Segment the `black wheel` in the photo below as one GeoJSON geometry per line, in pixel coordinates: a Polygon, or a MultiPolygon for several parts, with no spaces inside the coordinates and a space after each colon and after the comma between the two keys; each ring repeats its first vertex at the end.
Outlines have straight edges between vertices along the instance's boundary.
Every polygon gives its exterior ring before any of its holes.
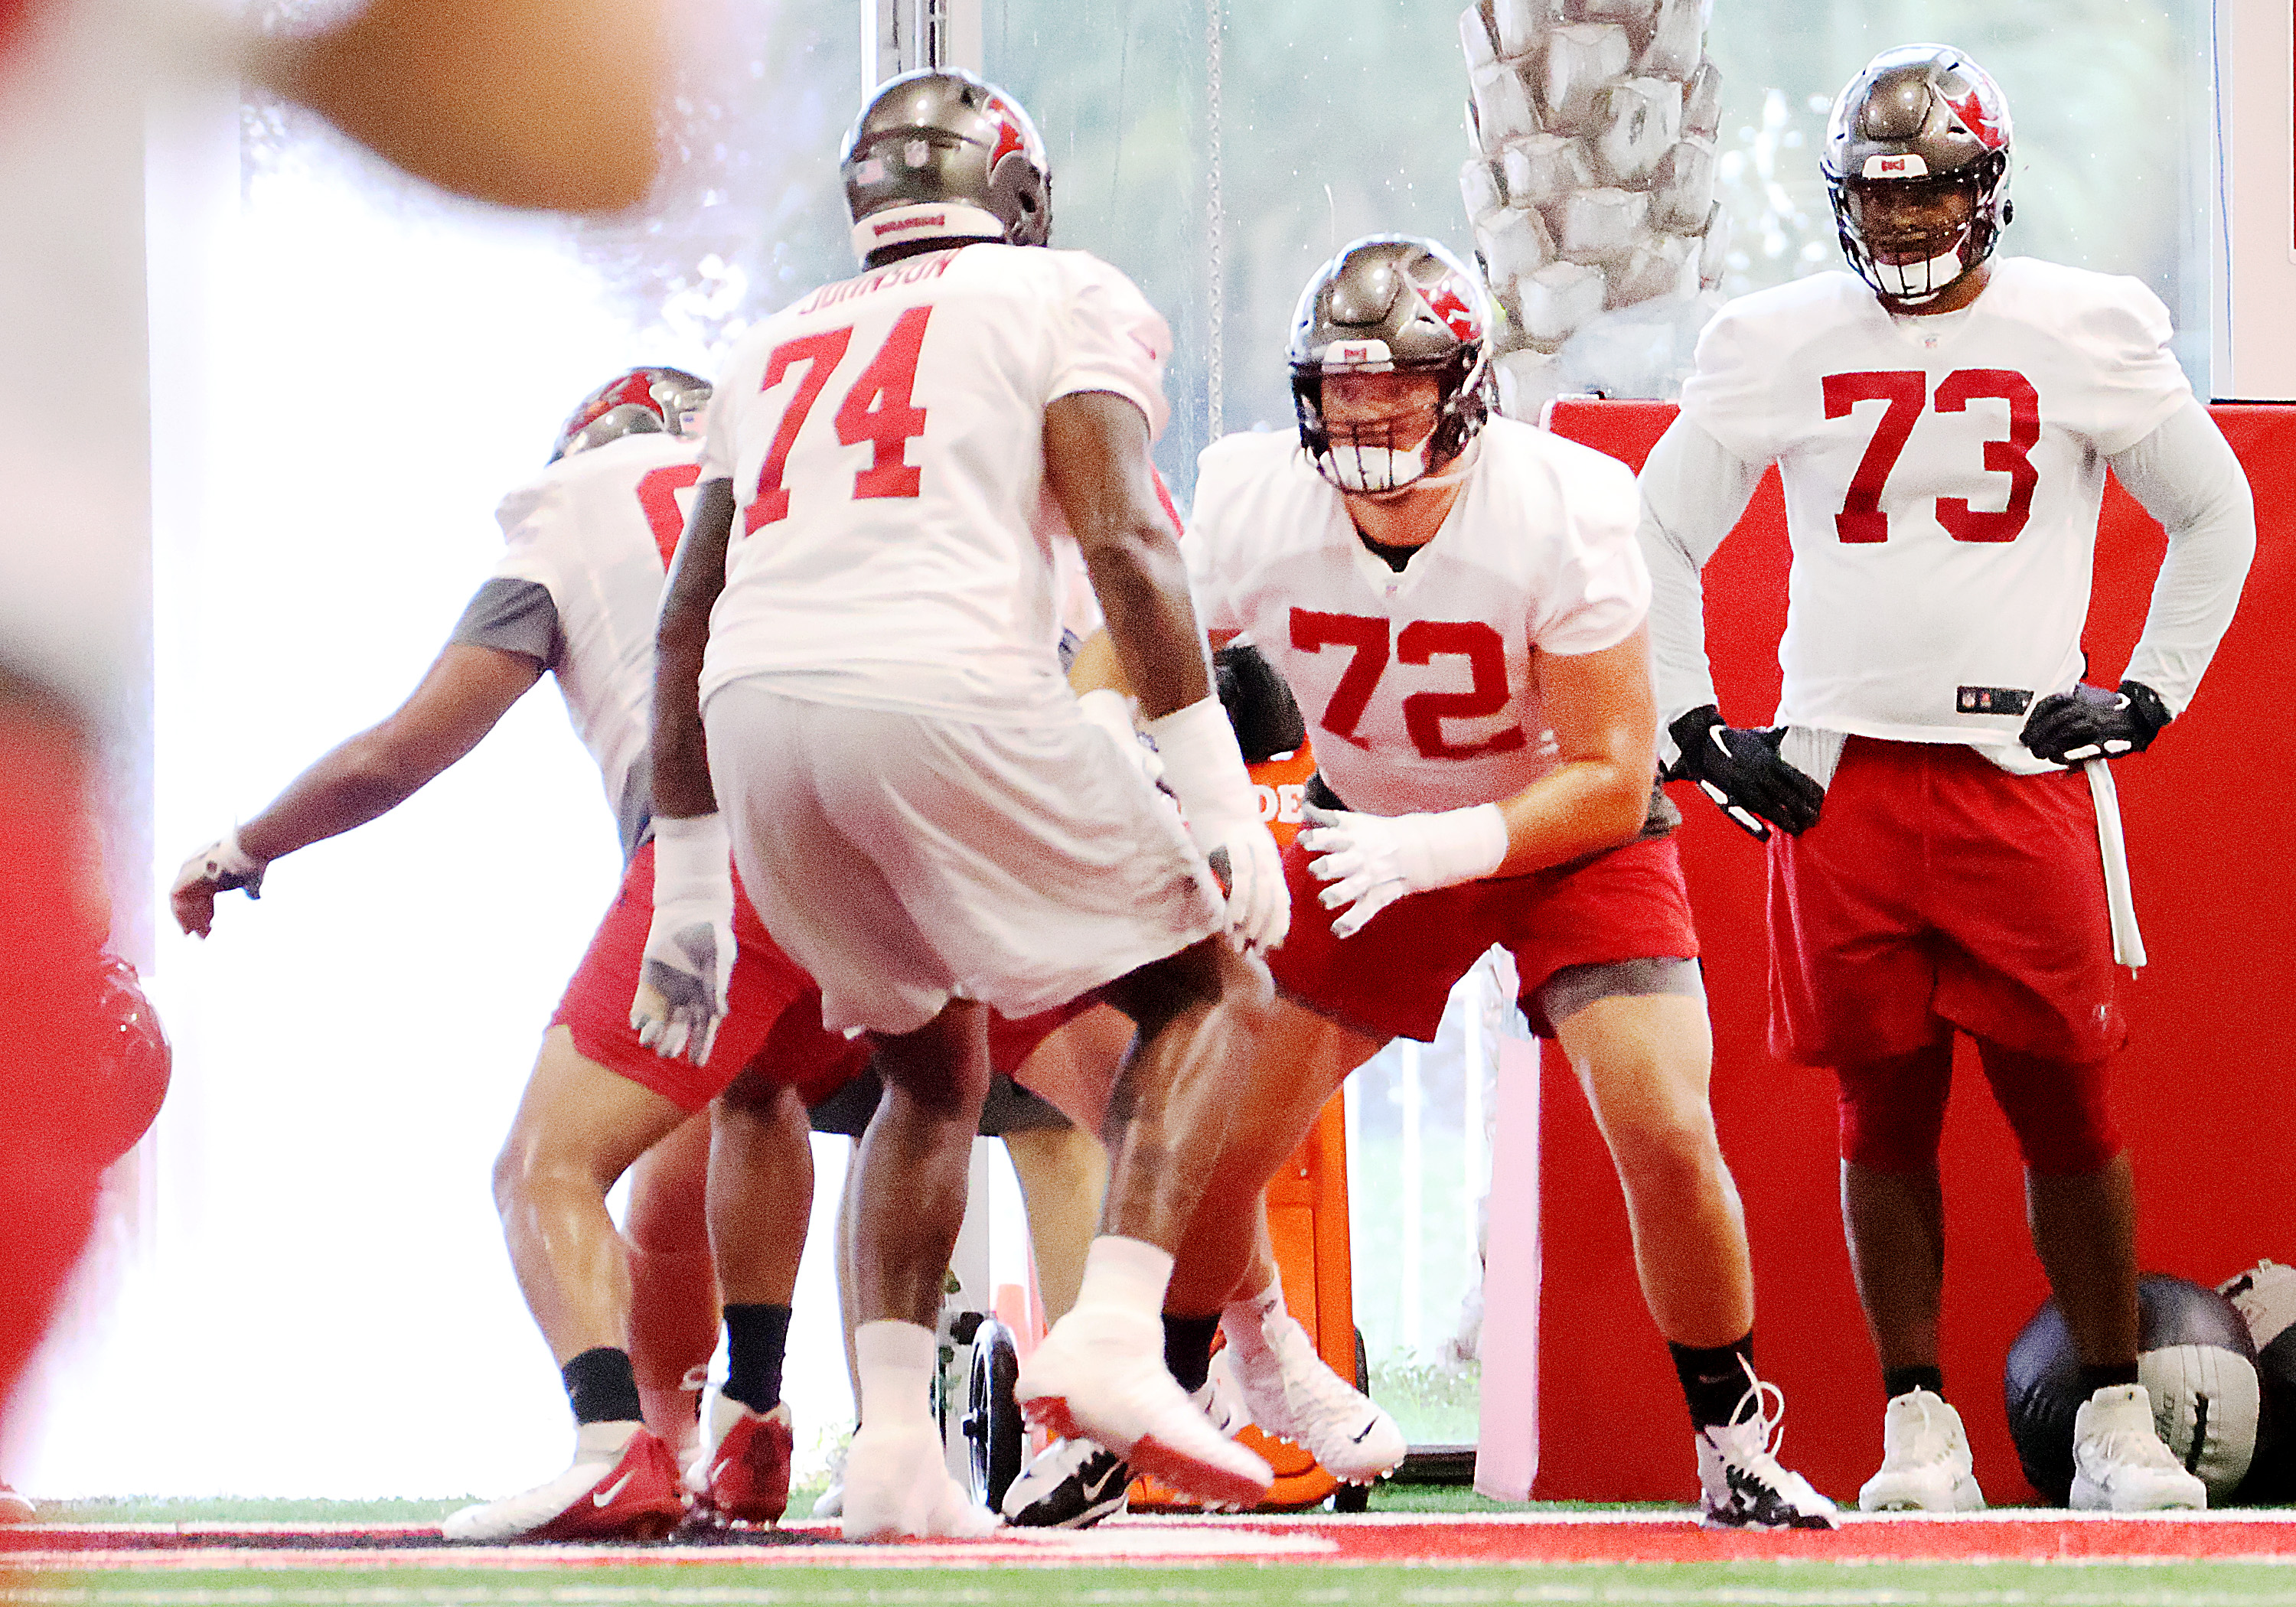
{"type": "Polygon", "coordinates": [[[1018,1369],[1017,1351],[1011,1331],[992,1318],[983,1318],[972,1338],[967,1408],[963,1425],[967,1442],[972,1495],[992,1512],[999,1510],[1004,1492],[1021,1472],[1026,1447],[1025,1424],[1014,1395],[1018,1369]]]}
{"type": "MultiPolygon", "coordinates": [[[[1341,1483],[1334,1491],[1332,1499],[1332,1511],[1341,1513],[1361,1513],[1368,1511],[1372,1486],[1341,1483]]],[[[1359,1328],[1354,1332],[1356,1389],[1369,1396],[1369,1378],[1366,1347],[1359,1328]]]]}

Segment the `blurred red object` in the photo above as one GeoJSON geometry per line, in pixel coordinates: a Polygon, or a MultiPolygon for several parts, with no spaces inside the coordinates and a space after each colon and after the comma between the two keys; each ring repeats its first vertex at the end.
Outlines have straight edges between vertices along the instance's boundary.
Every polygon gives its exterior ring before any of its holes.
{"type": "Polygon", "coordinates": [[[13,697],[0,687],[0,841],[8,844],[8,873],[0,879],[0,1224],[5,1224],[7,1252],[0,1257],[0,1410],[4,1408],[45,1331],[91,1232],[102,1170],[114,1160],[109,1089],[102,1069],[119,1029],[99,1012],[99,979],[90,967],[104,939],[108,915],[100,887],[91,872],[90,757],[86,733],[70,715],[37,696],[13,697]]]}

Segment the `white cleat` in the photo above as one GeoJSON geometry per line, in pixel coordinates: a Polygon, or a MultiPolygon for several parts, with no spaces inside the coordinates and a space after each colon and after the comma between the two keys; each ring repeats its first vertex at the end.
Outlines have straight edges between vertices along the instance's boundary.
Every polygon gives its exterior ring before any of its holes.
{"type": "MultiPolygon", "coordinates": [[[[1006,1491],[1001,1508],[1007,1521],[1017,1527],[1084,1529],[1127,1510],[1132,1474],[1128,1463],[1090,1440],[1057,1439],[1029,1462],[1006,1491]]],[[[1189,1396],[1217,1431],[1232,1439],[1249,1423],[1235,1397],[1234,1388],[1216,1365],[1204,1386],[1189,1396]]]]}
{"type": "Polygon", "coordinates": [[[2069,1505],[2075,1510],[2127,1512],[2207,1508],[2207,1489],[2202,1480],[2180,1464],[2156,1431],[2150,1396],[2142,1383],[2098,1389],[2077,1411],[2073,1445],[2074,1472],[2069,1505]]]}
{"type": "Polygon", "coordinates": [[[1775,1454],[1783,1439],[1784,1397],[1775,1385],[1751,1379],[1751,1384],[1731,1423],[1699,1429],[1695,1443],[1702,1490],[1701,1520],[1708,1527],[1761,1529],[1831,1529],[1836,1526],[1837,1508],[1800,1475],[1781,1465],[1775,1454]],[[1774,1397],[1775,1411],[1767,1409],[1774,1397]]]}
{"type": "Polygon", "coordinates": [[[441,1535],[449,1541],[508,1543],[572,1542],[618,1539],[656,1540],[670,1533],[685,1514],[676,1463],[664,1442],[640,1425],[625,1422],[587,1424],[578,1430],[576,1458],[568,1470],[554,1479],[516,1496],[463,1508],[441,1521],[441,1535]]]}
{"type": "Polygon", "coordinates": [[[1000,1527],[997,1515],[972,1503],[965,1490],[947,1472],[941,1437],[930,1422],[881,1427],[865,1425],[856,1433],[848,1455],[841,1515],[843,1537],[849,1542],[878,1542],[903,1538],[981,1537],[1000,1527]]]}
{"type": "Polygon", "coordinates": [[[1213,1358],[1210,1378],[1216,1392],[1225,1390],[1239,1398],[1249,1421],[1266,1433],[1301,1447],[1337,1480],[1365,1485],[1398,1467],[1408,1450],[1407,1441],[1393,1418],[1335,1373],[1316,1349],[1303,1325],[1288,1313],[1275,1313],[1261,1324],[1260,1344],[1234,1340],[1213,1358]]]}
{"type": "Polygon", "coordinates": [[[1218,1431],[1162,1365],[1163,1328],[1159,1318],[1106,1307],[1079,1306],[1057,1323],[1022,1367],[1015,1396],[1029,1418],[1064,1439],[1093,1439],[1128,1463],[1136,1472],[1146,1474],[1201,1502],[1256,1506],[1274,1481],[1266,1461],[1218,1431]]]}
{"type": "Polygon", "coordinates": [[[1005,1518],[1016,1527],[1085,1529],[1127,1510],[1132,1475],[1128,1464],[1114,1454],[1086,1439],[1056,1439],[1027,1464],[1004,1494],[1001,1508],[1005,1518]]]}
{"type": "Polygon", "coordinates": [[[1984,1511],[1985,1505],[1962,1422],[1955,1407],[1931,1390],[1917,1389],[1890,1399],[1884,1413],[1884,1457],[1880,1469],[1860,1491],[1859,1506],[1866,1512],[1906,1512],[1962,1513],[1984,1511]]]}

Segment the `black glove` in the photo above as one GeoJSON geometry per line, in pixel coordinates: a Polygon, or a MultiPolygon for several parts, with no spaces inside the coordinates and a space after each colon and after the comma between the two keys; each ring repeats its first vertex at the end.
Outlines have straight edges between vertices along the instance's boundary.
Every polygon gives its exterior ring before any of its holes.
{"type": "Polygon", "coordinates": [[[2100,757],[2110,758],[2144,750],[2171,718],[2156,693],[2138,682],[2123,680],[2116,693],[2080,683],[2070,692],[2046,696],[2035,704],[2020,735],[2021,742],[2038,758],[2054,764],[2072,765],[2100,757]]]}
{"type": "Polygon", "coordinates": [[[1796,836],[1816,824],[1824,794],[1820,785],[1778,757],[1783,733],[1727,727],[1714,705],[1689,710],[1668,727],[1681,754],[1665,779],[1691,779],[1736,824],[1759,840],[1767,840],[1772,824],[1796,836]]]}

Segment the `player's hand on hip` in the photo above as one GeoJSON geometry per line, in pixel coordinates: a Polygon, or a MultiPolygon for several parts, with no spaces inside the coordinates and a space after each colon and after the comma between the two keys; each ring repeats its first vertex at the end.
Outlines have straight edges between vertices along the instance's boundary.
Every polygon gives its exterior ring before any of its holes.
{"type": "Polygon", "coordinates": [[[1259,800],[1223,709],[1216,697],[1209,697],[1148,723],[1147,731],[1163,767],[1163,783],[1178,801],[1193,840],[1210,865],[1226,899],[1226,930],[1231,944],[1240,950],[1273,948],[1283,941],[1290,924],[1290,897],[1277,846],[1259,816],[1259,800]]]}
{"type": "Polygon", "coordinates": [[[682,819],[660,818],[655,824],[654,909],[629,1021],[643,1044],[667,1058],[684,1056],[698,1066],[707,1062],[719,1024],[728,1011],[728,987],[736,953],[732,924],[734,897],[728,838],[721,816],[714,814],[682,819]]]}
{"type": "Polygon", "coordinates": [[[236,828],[221,839],[191,857],[181,868],[170,890],[171,908],[183,932],[204,938],[210,934],[216,898],[219,893],[237,890],[245,891],[250,899],[259,899],[261,884],[268,863],[250,857],[239,846],[236,828]]]}
{"type": "Polygon", "coordinates": [[[1331,927],[1339,939],[1350,938],[1384,908],[1405,896],[1490,875],[1505,859],[1509,840],[1504,816],[1495,804],[1468,808],[1388,817],[1308,805],[1303,810],[1302,849],[1319,856],[1309,863],[1310,873],[1328,884],[1318,896],[1323,907],[1341,910],[1331,927]]]}
{"type": "Polygon", "coordinates": [[[2054,764],[2071,765],[2099,758],[2108,758],[2144,750],[2171,718],[2156,693],[2138,682],[2123,680],[2116,693],[2079,683],[2070,691],[2049,695],[2034,704],[2019,739],[2037,757],[2054,764]]]}
{"type": "Polygon", "coordinates": [[[1714,705],[1691,709],[1670,725],[1668,731],[1679,747],[1680,758],[1665,774],[1665,780],[1691,779],[1734,823],[1759,840],[1767,840],[1773,826],[1797,836],[1816,824],[1824,795],[1822,786],[1778,756],[1783,732],[1751,730],[1726,726],[1714,705]]]}

